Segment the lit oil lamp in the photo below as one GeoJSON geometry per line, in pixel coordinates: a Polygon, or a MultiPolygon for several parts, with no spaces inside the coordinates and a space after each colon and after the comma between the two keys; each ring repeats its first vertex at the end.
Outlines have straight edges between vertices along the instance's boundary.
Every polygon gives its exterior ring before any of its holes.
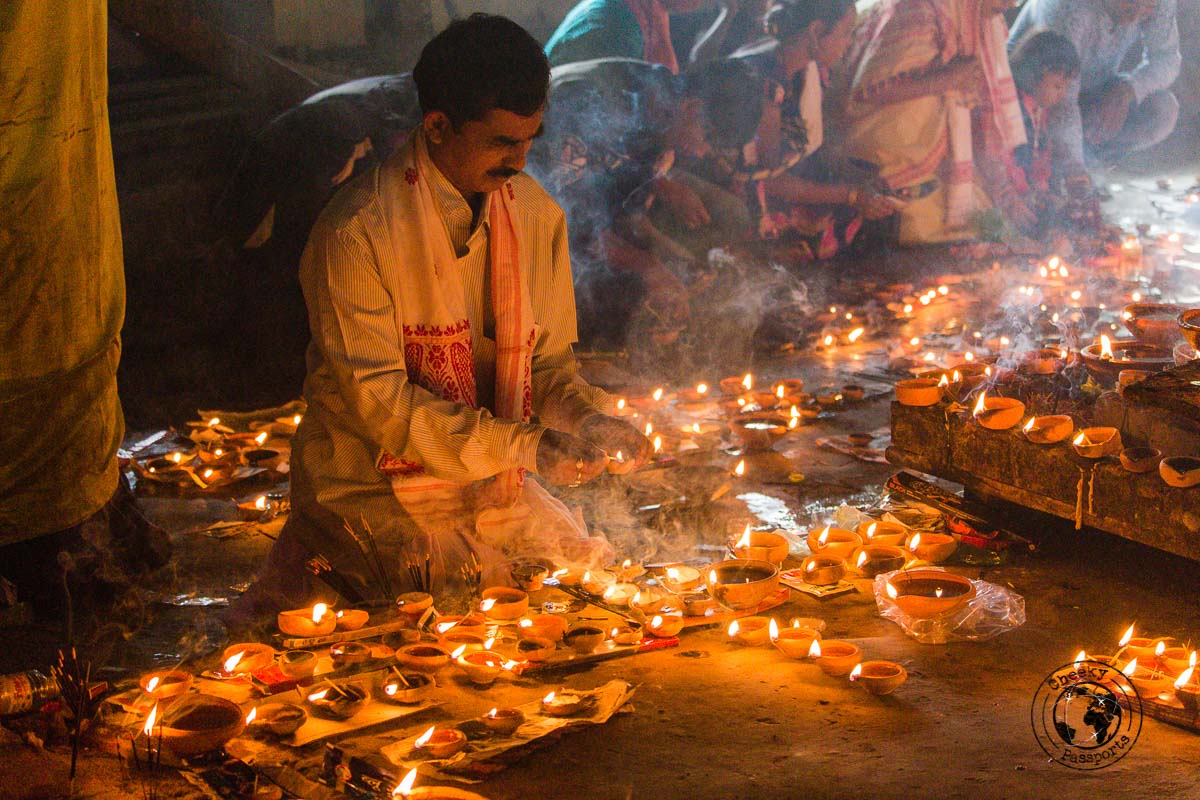
{"type": "Polygon", "coordinates": [[[609,637],[615,644],[624,646],[639,645],[643,639],[643,626],[628,620],[625,624],[613,628],[610,632],[609,637]]]}
{"type": "MultiPolygon", "coordinates": [[[[641,587],[630,599],[629,604],[631,608],[644,614],[652,614],[658,612],[667,603],[669,596],[667,592],[656,586],[641,587]]],[[[700,580],[699,574],[696,570],[696,582],[700,580]]]]}
{"type": "Polygon", "coordinates": [[[896,382],[895,387],[896,399],[898,403],[905,406],[922,407],[935,405],[943,399],[943,389],[936,380],[928,379],[907,379],[896,382]]]}
{"type": "Polygon", "coordinates": [[[345,720],[355,715],[366,706],[370,698],[365,688],[357,683],[326,683],[324,686],[308,694],[305,699],[309,705],[318,716],[339,720],[345,720]]]}
{"type": "Polygon", "coordinates": [[[679,391],[676,395],[676,404],[679,408],[687,410],[690,407],[703,407],[714,401],[710,393],[710,389],[707,383],[702,382],[697,384],[694,389],[684,389],[679,391]]]}
{"type": "Polygon", "coordinates": [[[1157,698],[1160,694],[1168,691],[1173,688],[1174,681],[1172,677],[1155,669],[1139,665],[1138,658],[1134,657],[1121,670],[1137,690],[1140,695],[1148,699],[1157,698]]]}
{"type": "Polygon", "coordinates": [[[1033,416],[1022,426],[1022,432],[1029,441],[1038,444],[1053,444],[1066,440],[1074,431],[1074,421],[1070,416],[1064,415],[1033,416]]]}
{"type": "Polygon", "coordinates": [[[659,638],[670,638],[678,635],[683,629],[685,622],[681,612],[670,612],[664,609],[661,613],[655,615],[646,622],[645,630],[652,635],[659,638]]]}
{"type": "Polygon", "coordinates": [[[268,667],[274,662],[275,650],[268,645],[252,642],[228,645],[223,652],[221,676],[227,677],[238,675],[246,675],[258,670],[268,667]]]}
{"type": "Polygon", "coordinates": [[[570,628],[563,636],[565,644],[580,655],[586,655],[592,653],[606,638],[606,632],[597,626],[588,624],[581,624],[570,628]]]}
{"type": "Polygon", "coordinates": [[[540,613],[531,615],[527,618],[520,621],[518,625],[522,633],[549,639],[556,642],[562,639],[568,627],[567,619],[559,615],[540,613]]]}
{"type": "Polygon", "coordinates": [[[748,450],[768,450],[790,430],[789,417],[781,413],[764,411],[741,414],[730,422],[731,429],[748,450]]]}
{"type": "Polygon", "coordinates": [[[843,577],[845,573],[845,563],[843,559],[834,556],[814,555],[803,560],[801,570],[803,580],[810,585],[819,586],[833,585],[838,583],[843,577]]]}
{"type": "Polygon", "coordinates": [[[882,545],[897,546],[903,544],[909,533],[908,527],[898,522],[879,520],[867,520],[859,524],[857,532],[862,538],[865,544],[872,545],[882,545]]]}
{"type": "Polygon", "coordinates": [[[989,398],[984,390],[979,396],[972,413],[977,422],[985,428],[992,430],[1006,430],[1018,424],[1023,416],[1025,409],[1024,403],[1013,398],[997,397],[989,398]]]}
{"type": "Polygon", "coordinates": [[[614,583],[606,589],[602,594],[602,599],[607,603],[613,606],[620,607],[628,606],[633,597],[639,593],[639,588],[636,584],[630,583],[614,583]]]}
{"type": "Polygon", "coordinates": [[[481,597],[480,610],[492,619],[505,621],[517,619],[524,615],[529,609],[529,594],[522,590],[504,586],[493,586],[482,590],[481,597]]]}
{"type": "Polygon", "coordinates": [[[907,550],[917,559],[932,564],[939,563],[949,558],[957,548],[957,541],[951,534],[927,533],[914,533],[910,538],[907,545],[907,550]]]}
{"type": "Polygon", "coordinates": [[[593,595],[602,595],[610,587],[616,583],[616,576],[606,570],[586,570],[581,579],[580,585],[583,590],[593,595]]]}
{"type": "Polygon", "coordinates": [[[703,586],[704,582],[704,577],[699,569],[686,565],[673,565],[665,568],[664,573],[664,586],[670,591],[677,594],[687,592],[703,586]]]}
{"type": "Polygon", "coordinates": [[[162,670],[143,675],[138,683],[145,693],[156,702],[165,706],[167,701],[175,698],[185,693],[191,688],[194,679],[192,674],[182,670],[162,670]]]}
{"type": "Polygon", "coordinates": [[[1084,347],[1080,353],[1084,365],[1095,380],[1112,386],[1121,370],[1132,369],[1155,372],[1174,366],[1174,358],[1170,347],[1139,340],[1118,340],[1114,342],[1107,334],[1101,334],[1098,342],[1084,347]]]}
{"type": "Polygon", "coordinates": [[[833,527],[828,525],[819,530],[810,530],[807,537],[807,543],[810,550],[813,554],[844,560],[850,557],[856,549],[863,544],[862,538],[852,531],[833,527]]]}
{"type": "Polygon", "coordinates": [[[317,603],[310,609],[301,609],[282,611],[277,616],[277,624],[280,631],[286,635],[304,638],[327,635],[333,632],[336,626],[336,616],[329,611],[327,604],[323,603],[317,603]]]}
{"type": "Polygon", "coordinates": [[[858,646],[850,642],[835,640],[814,641],[814,645],[818,648],[816,659],[816,663],[826,675],[835,676],[841,676],[850,673],[862,660],[862,651],[858,646]]]}
{"type": "Polygon", "coordinates": [[[782,564],[788,555],[789,543],[787,539],[778,533],[762,531],[752,531],[748,523],[740,538],[729,547],[735,558],[767,561],[774,564],[782,564]]]}
{"type": "Polygon", "coordinates": [[[1173,683],[1176,699],[1186,708],[1195,713],[1198,705],[1198,697],[1200,697],[1200,683],[1197,682],[1195,665],[1191,665],[1185,669],[1173,683]]]}
{"type": "Polygon", "coordinates": [[[413,743],[414,750],[429,757],[439,759],[449,758],[464,749],[467,743],[467,737],[463,732],[456,729],[431,727],[420,736],[413,743]]]}
{"type": "Polygon", "coordinates": [[[265,513],[269,510],[270,505],[268,499],[265,495],[260,495],[255,500],[239,503],[237,505],[240,517],[246,521],[256,521],[262,518],[265,513]]]}
{"type": "Polygon", "coordinates": [[[411,619],[419,619],[432,605],[433,599],[431,594],[424,592],[410,592],[399,595],[396,600],[397,610],[411,619]]]}
{"type": "Polygon", "coordinates": [[[727,634],[729,638],[738,644],[752,647],[763,646],[773,640],[778,630],[774,619],[763,616],[749,616],[731,621],[727,629],[727,634]]]}
{"type": "Polygon", "coordinates": [[[585,703],[585,698],[575,694],[564,692],[556,692],[552,691],[542,699],[542,712],[550,716],[563,717],[574,715],[582,709],[585,703]]]}
{"type": "Polygon", "coordinates": [[[902,666],[893,662],[877,660],[863,662],[854,667],[849,674],[850,681],[857,683],[875,695],[886,695],[892,693],[904,683],[908,674],[902,666]]]}
{"type": "Polygon", "coordinates": [[[485,726],[490,730],[501,735],[510,736],[525,722],[525,715],[520,709],[512,708],[493,708],[483,716],[482,720],[485,726]]]}
{"type": "Polygon", "coordinates": [[[976,596],[975,585],[968,579],[945,571],[926,569],[901,570],[886,581],[885,592],[903,612],[916,619],[928,619],[950,615],[960,610],[976,596]]]}
{"type": "Polygon", "coordinates": [[[781,629],[777,627],[769,628],[770,639],[777,649],[787,657],[798,660],[816,658],[821,653],[819,641],[821,636],[819,631],[809,628],[793,626],[781,629]]]}
{"type": "Polygon", "coordinates": [[[431,674],[447,666],[451,661],[451,653],[441,645],[426,643],[419,643],[402,647],[396,652],[396,661],[402,666],[417,672],[425,674],[431,674]]]}
{"type": "Polygon", "coordinates": [[[779,592],[779,567],[768,562],[734,559],[712,565],[708,570],[708,591],[715,600],[725,607],[735,611],[746,611],[757,609],[765,599],[779,592]]]}
{"type": "Polygon", "coordinates": [[[344,609],[335,613],[336,627],[340,630],[350,631],[357,630],[363,627],[369,619],[369,615],[367,611],[359,609],[344,609]]]}
{"type": "Polygon", "coordinates": [[[473,684],[477,686],[491,686],[504,670],[505,659],[501,656],[485,649],[480,651],[470,652],[461,652],[455,657],[455,661],[461,673],[473,684]]]}
{"type": "Polygon", "coordinates": [[[873,578],[878,575],[897,570],[902,568],[907,560],[907,556],[903,548],[893,545],[865,544],[851,560],[855,570],[866,578],[873,578]]]}
{"type": "Polygon", "coordinates": [[[1097,459],[1119,453],[1122,448],[1121,434],[1118,429],[1110,427],[1091,427],[1082,429],[1072,441],[1072,446],[1076,453],[1082,457],[1092,459],[1097,459]]]}

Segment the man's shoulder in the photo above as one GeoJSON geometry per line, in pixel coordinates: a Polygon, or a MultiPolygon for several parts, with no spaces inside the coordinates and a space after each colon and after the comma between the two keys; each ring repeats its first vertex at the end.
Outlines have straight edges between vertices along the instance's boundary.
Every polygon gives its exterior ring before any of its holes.
{"type": "Polygon", "coordinates": [[[379,202],[382,171],[386,165],[375,165],[348,182],[337,191],[324,208],[318,218],[314,232],[319,229],[332,234],[342,234],[362,227],[364,219],[379,202]]]}
{"type": "Polygon", "coordinates": [[[539,218],[549,222],[555,222],[564,215],[560,206],[535,178],[522,171],[511,178],[508,184],[512,191],[510,197],[516,210],[539,218]]]}

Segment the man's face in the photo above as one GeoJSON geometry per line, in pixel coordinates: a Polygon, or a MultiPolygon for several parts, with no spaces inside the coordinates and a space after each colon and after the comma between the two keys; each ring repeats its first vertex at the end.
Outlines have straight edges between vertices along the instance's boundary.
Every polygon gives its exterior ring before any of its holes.
{"type": "Polygon", "coordinates": [[[542,111],[526,117],[502,109],[491,109],[481,119],[467,122],[455,129],[443,112],[434,111],[426,115],[423,123],[431,155],[439,169],[465,197],[497,190],[508,180],[524,168],[527,154],[533,140],[541,133],[542,111]]]}
{"type": "Polygon", "coordinates": [[[1157,8],[1158,0],[1108,0],[1109,13],[1116,23],[1123,24],[1135,24],[1151,16],[1157,8]]]}
{"type": "Polygon", "coordinates": [[[1035,98],[1041,108],[1048,109],[1060,103],[1066,95],[1071,80],[1061,73],[1047,72],[1043,76],[1035,94],[1035,98]]]}

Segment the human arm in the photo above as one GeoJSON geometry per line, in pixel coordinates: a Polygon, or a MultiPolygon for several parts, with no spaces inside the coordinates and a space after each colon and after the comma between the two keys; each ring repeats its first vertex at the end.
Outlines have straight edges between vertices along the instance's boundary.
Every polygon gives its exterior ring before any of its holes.
{"type": "Polygon", "coordinates": [[[894,104],[929,96],[942,95],[955,90],[974,102],[982,96],[986,83],[986,78],[977,58],[958,58],[947,63],[920,72],[904,74],[874,85],[853,89],[852,101],[861,104],[867,104],[873,107],[894,104]]]}
{"type": "Polygon", "coordinates": [[[867,219],[879,219],[893,214],[894,208],[888,200],[867,186],[862,187],[849,184],[825,184],[816,182],[787,173],[765,180],[765,188],[768,197],[792,204],[807,205],[847,205],[857,208],[867,219]]]}
{"type": "Polygon", "coordinates": [[[735,18],[739,14],[740,0],[725,0],[718,4],[718,13],[711,26],[701,34],[689,52],[689,62],[694,65],[703,63],[717,59],[735,18]]]}
{"type": "Polygon", "coordinates": [[[1141,40],[1144,44],[1143,60],[1130,74],[1120,76],[1131,86],[1134,104],[1139,104],[1152,93],[1169,87],[1179,75],[1181,63],[1178,26],[1176,16],[1177,0],[1159,0],[1154,13],[1141,24],[1141,40]]]}

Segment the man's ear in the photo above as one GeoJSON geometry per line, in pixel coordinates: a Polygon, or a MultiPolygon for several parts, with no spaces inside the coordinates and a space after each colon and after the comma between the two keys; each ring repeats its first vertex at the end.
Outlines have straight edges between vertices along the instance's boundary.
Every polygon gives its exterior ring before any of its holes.
{"type": "Polygon", "coordinates": [[[434,110],[424,115],[422,123],[424,132],[428,140],[435,144],[442,144],[453,126],[446,114],[441,111],[434,110]]]}

